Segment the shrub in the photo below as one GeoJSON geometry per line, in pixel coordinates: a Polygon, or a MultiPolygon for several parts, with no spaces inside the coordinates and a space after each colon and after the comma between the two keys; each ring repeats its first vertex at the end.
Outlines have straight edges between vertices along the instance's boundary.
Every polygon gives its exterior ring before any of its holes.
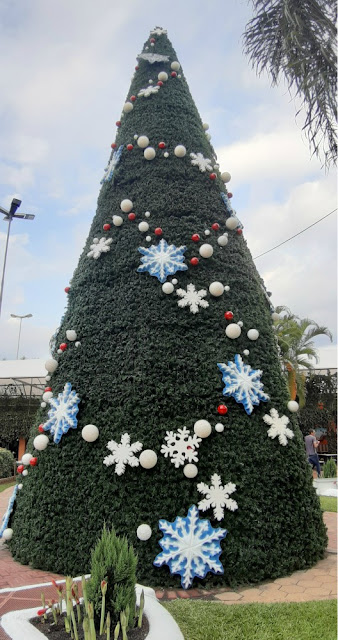
{"type": "Polygon", "coordinates": [[[336,477],[337,473],[337,466],[334,461],[333,459],[330,459],[324,464],[323,469],[323,477],[325,478],[329,478],[336,477]]]}
{"type": "Polygon", "coordinates": [[[101,536],[91,554],[91,578],[88,583],[87,594],[93,605],[96,618],[100,618],[102,602],[101,583],[104,579],[108,582],[105,600],[105,612],[110,612],[112,625],[118,624],[121,611],[129,612],[128,621],[128,626],[133,626],[134,622],[136,599],[135,592],[137,557],[132,546],[128,544],[126,537],[118,537],[113,529],[109,530],[104,526],[101,536]]]}
{"type": "Polygon", "coordinates": [[[4,448],[0,448],[0,478],[11,477],[14,473],[14,465],[15,461],[12,452],[4,448]]]}

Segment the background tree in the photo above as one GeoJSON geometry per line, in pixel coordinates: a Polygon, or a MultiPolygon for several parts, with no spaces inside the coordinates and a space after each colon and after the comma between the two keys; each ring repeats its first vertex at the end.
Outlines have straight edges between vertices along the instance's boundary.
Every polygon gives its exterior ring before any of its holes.
{"type": "Polygon", "coordinates": [[[306,403],[299,415],[300,427],[304,436],[308,434],[310,429],[322,430],[324,439],[328,442],[328,453],[337,453],[337,373],[332,374],[328,370],[326,374],[322,373],[308,376],[306,382],[306,403]]]}
{"type": "Polygon", "coordinates": [[[335,0],[251,0],[256,13],[246,26],[244,37],[244,48],[258,74],[267,71],[272,80],[272,85],[277,85],[283,77],[287,83],[290,93],[301,100],[301,107],[296,113],[305,112],[305,121],[303,129],[309,141],[310,148],[314,154],[323,158],[326,166],[336,162],[337,152],[337,137],[336,133],[337,111],[336,97],[337,89],[336,35],[337,4],[335,0]]]}

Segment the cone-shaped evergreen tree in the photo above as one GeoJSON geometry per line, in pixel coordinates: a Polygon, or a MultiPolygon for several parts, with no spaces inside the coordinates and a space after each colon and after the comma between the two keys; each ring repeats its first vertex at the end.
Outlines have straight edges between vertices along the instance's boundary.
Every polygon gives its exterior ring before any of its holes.
{"type": "Polygon", "coordinates": [[[324,555],[326,534],[297,422],[288,405],[288,393],[280,367],[269,303],[230,203],[216,159],[176,55],[164,29],[153,30],[138,61],[99,196],[97,212],[70,286],[68,307],[55,339],[53,358],[59,363],[50,380],[46,407],[41,408],[27,449],[38,459],[22,482],[13,519],[12,550],[16,559],[39,568],[75,575],[89,570],[90,551],[99,536],[104,522],[119,534],[126,534],[139,555],[138,580],[157,585],[190,585],[195,575],[211,583],[240,583],[273,578],[313,564],[324,555]],[[36,452],[33,443],[40,422],[50,441],[46,449],[36,452]],[[100,433],[97,440],[87,441],[96,430],[85,425],[95,425],[100,433]]]}

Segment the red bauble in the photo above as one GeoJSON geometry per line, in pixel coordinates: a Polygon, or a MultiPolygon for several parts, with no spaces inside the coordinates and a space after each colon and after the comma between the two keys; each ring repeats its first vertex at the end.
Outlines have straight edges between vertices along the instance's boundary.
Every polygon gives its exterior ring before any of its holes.
{"type": "Polygon", "coordinates": [[[22,464],[17,467],[17,471],[20,475],[22,473],[24,469],[24,464],[23,466],[22,464]]]}
{"type": "Polygon", "coordinates": [[[162,228],[158,227],[159,228],[156,228],[154,232],[155,234],[155,235],[159,236],[162,235],[163,231],[162,232],[162,228]]]}
{"type": "Polygon", "coordinates": [[[65,351],[67,348],[67,344],[65,343],[61,343],[59,347],[62,351],[65,351]]]}
{"type": "Polygon", "coordinates": [[[52,390],[52,388],[50,387],[46,387],[44,391],[45,392],[51,392],[52,390]]]}
{"type": "Polygon", "coordinates": [[[196,242],[200,241],[200,237],[199,234],[195,233],[196,234],[193,234],[191,238],[192,240],[192,241],[196,242]]]}
{"type": "Polygon", "coordinates": [[[116,121],[116,126],[119,127],[121,126],[121,121],[116,121]]]}
{"type": "Polygon", "coordinates": [[[162,81],[158,81],[157,84],[158,86],[162,87],[163,86],[163,82],[162,81]]]}
{"type": "Polygon", "coordinates": [[[64,291],[68,294],[70,290],[70,287],[68,286],[66,287],[65,287],[64,291]]]}
{"type": "Polygon", "coordinates": [[[234,195],[230,192],[227,193],[228,198],[232,198],[233,196],[234,195]]]}
{"type": "Polygon", "coordinates": [[[127,146],[127,150],[131,151],[132,149],[133,151],[133,145],[132,144],[128,144],[127,146]]]}
{"type": "Polygon", "coordinates": [[[232,320],[234,316],[233,312],[229,311],[227,311],[224,313],[224,317],[228,320],[232,320]]]}
{"type": "Polygon", "coordinates": [[[38,428],[38,430],[40,433],[44,433],[44,431],[43,424],[40,424],[38,428]]]}
{"type": "Polygon", "coordinates": [[[37,457],[32,457],[29,463],[32,466],[36,466],[38,461],[37,457]]]}
{"type": "Polygon", "coordinates": [[[114,149],[118,146],[117,145],[116,143],[112,143],[111,146],[112,149],[114,149]]]}
{"type": "Polygon", "coordinates": [[[220,227],[221,226],[217,223],[213,223],[211,227],[213,230],[218,231],[220,227]]]}
{"type": "Polygon", "coordinates": [[[107,223],[103,225],[103,230],[105,231],[109,231],[111,229],[111,225],[108,223],[107,223]]]}
{"type": "Polygon", "coordinates": [[[131,221],[134,221],[136,218],[136,214],[134,212],[130,212],[128,215],[128,219],[131,221]]]}
{"type": "Polygon", "coordinates": [[[194,257],[190,259],[190,263],[194,266],[197,266],[199,262],[199,259],[196,257],[194,257]]]}
{"type": "Polygon", "coordinates": [[[133,95],[131,96],[130,97],[130,101],[132,102],[136,101],[136,97],[137,96],[133,95]]]}
{"type": "Polygon", "coordinates": [[[170,75],[174,78],[175,77],[177,77],[177,73],[174,71],[172,71],[170,75]]]}
{"type": "Polygon", "coordinates": [[[240,228],[239,227],[236,231],[237,234],[240,235],[243,233],[242,229],[240,228]]]}
{"type": "Polygon", "coordinates": [[[139,66],[137,64],[135,67],[135,71],[139,70],[139,66]]]}
{"type": "Polygon", "coordinates": [[[166,146],[165,142],[160,142],[158,145],[158,146],[160,149],[164,149],[166,146]]]}
{"type": "Polygon", "coordinates": [[[217,176],[216,177],[216,173],[211,173],[209,176],[209,177],[211,180],[215,180],[217,176]]]}
{"type": "Polygon", "coordinates": [[[155,38],[150,38],[150,43],[155,43],[156,42],[155,38]]]}
{"type": "Polygon", "coordinates": [[[217,410],[220,415],[224,415],[228,412],[228,408],[224,404],[220,404],[217,408],[217,410]]]}

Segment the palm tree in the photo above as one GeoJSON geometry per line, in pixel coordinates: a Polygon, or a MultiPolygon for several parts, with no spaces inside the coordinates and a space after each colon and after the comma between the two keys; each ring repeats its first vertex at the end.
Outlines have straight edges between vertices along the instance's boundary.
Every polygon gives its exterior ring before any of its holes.
{"type": "Polygon", "coordinates": [[[275,309],[277,314],[285,313],[287,315],[279,315],[279,318],[274,321],[277,340],[280,352],[281,362],[287,378],[290,396],[293,400],[298,396],[300,407],[305,406],[306,386],[306,371],[312,370],[314,367],[310,359],[314,359],[316,363],[319,361],[318,352],[314,344],[313,339],[318,335],[327,335],[332,342],[332,335],[328,328],[319,325],[314,321],[307,318],[302,319],[294,315],[286,306],[280,306],[275,309]]]}
{"type": "Polygon", "coordinates": [[[285,77],[290,93],[302,100],[297,116],[304,106],[306,116],[303,128],[313,153],[319,157],[323,152],[324,163],[326,167],[336,162],[337,152],[336,122],[337,118],[336,98],[337,72],[335,44],[337,31],[335,24],[337,15],[336,0],[252,0],[255,12],[254,17],[247,23],[244,35],[244,50],[259,75],[266,70],[272,79],[272,86],[277,85],[281,75],[285,77]]]}

